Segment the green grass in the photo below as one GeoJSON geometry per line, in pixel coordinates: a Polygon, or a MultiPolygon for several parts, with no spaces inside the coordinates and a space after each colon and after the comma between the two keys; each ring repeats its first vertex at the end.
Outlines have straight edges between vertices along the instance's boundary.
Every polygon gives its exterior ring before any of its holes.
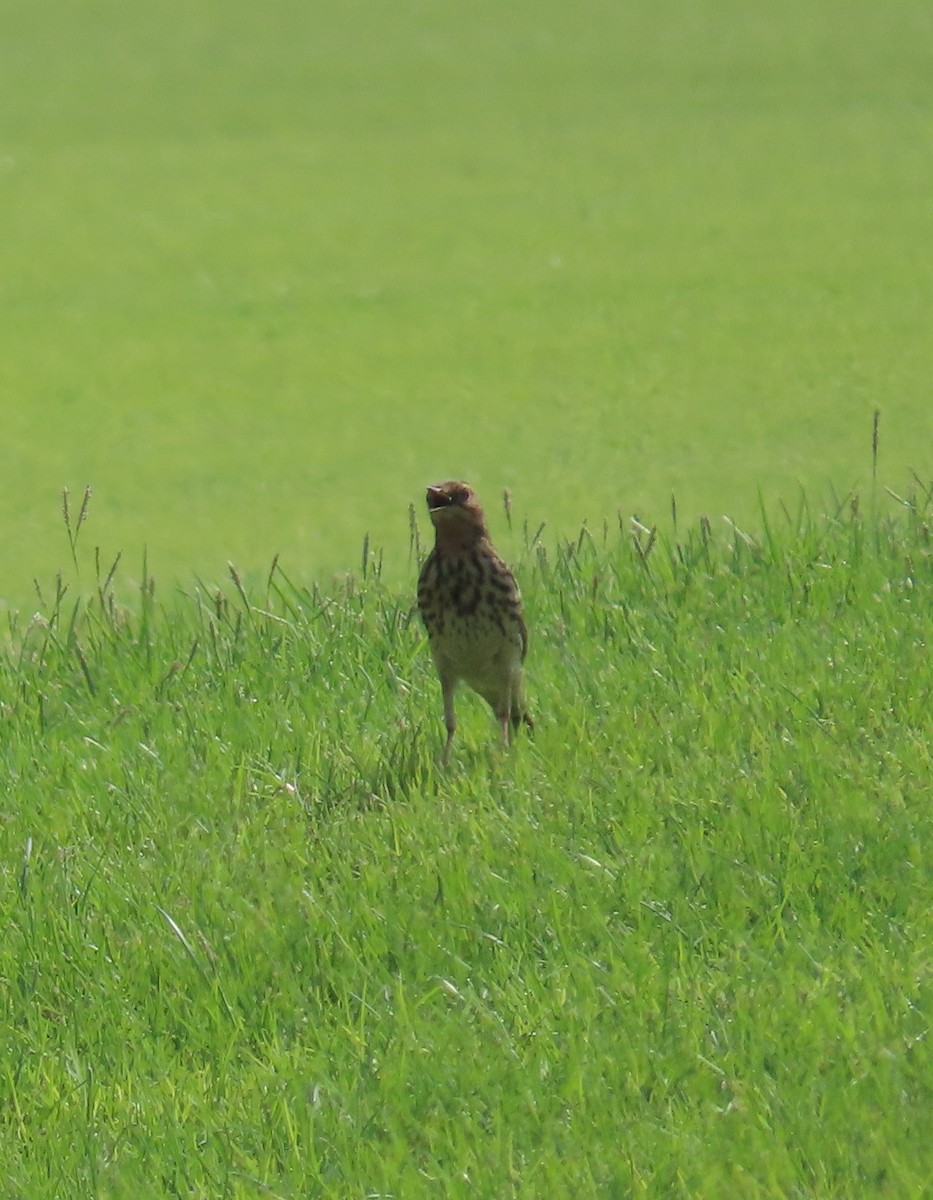
{"type": "Polygon", "coordinates": [[[753,5],[735,0],[423,3],[177,0],[14,0],[5,5],[0,57],[0,185],[5,236],[0,240],[0,379],[6,452],[0,501],[0,596],[16,608],[61,565],[52,529],[61,487],[93,486],[98,537],[138,557],[144,540],[160,580],[222,575],[228,558],[259,571],[277,550],[301,583],[344,569],[367,530],[395,564],[404,560],[407,503],[436,477],[466,477],[485,495],[507,486],[564,537],[618,509],[656,521],[674,492],[685,516],[754,520],[757,497],[865,488],[865,438],[874,408],[883,410],[886,478],[903,479],[933,436],[931,298],[926,247],[933,243],[927,0],[791,0],[753,5]]]}
{"type": "Polygon", "coordinates": [[[371,553],[339,588],[295,586],[276,565],[263,581],[164,590],[147,577],[130,605],[70,513],[80,578],[49,589],[39,614],[14,620],[0,664],[0,906],[0,1190],[12,1200],[75,1197],[595,1196],[828,1200],[925,1196],[933,1168],[930,1140],[931,804],[931,496],[919,487],[902,504],[841,502],[825,515],[807,504],[760,515],[751,531],[692,523],[658,535],[610,522],[557,546],[492,514],[502,548],[517,562],[532,632],[528,685],[539,729],[504,755],[482,703],[462,698],[460,736],[449,771],[436,765],[443,735],[439,697],[409,593],[386,581],[371,553]]]}
{"type": "Polygon", "coordinates": [[[13,1200],[477,1196],[809,1200],[922,1197],[929,1191],[931,896],[930,489],[920,479],[899,505],[869,485],[908,477],[932,438],[929,246],[933,241],[928,44],[933,18],[925,0],[647,3],[349,3],[11,0],[0,40],[0,327],[4,437],[0,601],[8,627],[0,656],[0,1189],[13,1200]],[[410,598],[418,553],[406,556],[408,502],[437,476],[467,476],[488,502],[511,488],[517,528],[492,511],[497,543],[518,564],[533,635],[528,677],[538,733],[502,755],[483,706],[464,697],[453,765],[440,770],[441,705],[410,598]],[[866,455],[873,411],[881,410],[881,461],[866,455]],[[70,547],[55,516],[68,486],[70,547]]]}

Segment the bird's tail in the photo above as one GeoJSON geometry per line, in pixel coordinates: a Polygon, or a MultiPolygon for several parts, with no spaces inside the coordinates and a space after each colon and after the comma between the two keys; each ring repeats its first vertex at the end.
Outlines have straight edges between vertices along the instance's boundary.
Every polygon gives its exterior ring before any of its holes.
{"type": "Polygon", "coordinates": [[[533,732],[534,728],[534,723],[523,702],[519,703],[513,703],[510,713],[510,722],[513,729],[516,730],[523,724],[527,727],[529,731],[533,732]]]}

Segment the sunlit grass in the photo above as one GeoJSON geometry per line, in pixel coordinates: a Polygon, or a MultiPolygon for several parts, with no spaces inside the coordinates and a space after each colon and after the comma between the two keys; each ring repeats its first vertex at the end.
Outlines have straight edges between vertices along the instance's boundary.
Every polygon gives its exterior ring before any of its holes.
{"type": "Polygon", "coordinates": [[[482,702],[462,701],[462,734],[447,772],[437,765],[443,733],[439,698],[410,593],[382,581],[378,556],[366,548],[356,573],[328,590],[296,586],[277,563],[265,578],[163,592],[144,572],[135,601],[70,504],[70,537],[79,574],[46,588],[39,612],[13,621],[0,662],[1,894],[7,929],[0,945],[0,1177],[7,1196],[430,1196],[921,1197],[929,1179],[931,888],[925,864],[933,773],[928,658],[933,629],[930,495],[919,486],[901,499],[770,511],[748,530],[705,522],[658,532],[614,520],[557,546],[519,518],[501,540],[521,575],[532,633],[528,684],[539,730],[503,755],[482,702]]]}

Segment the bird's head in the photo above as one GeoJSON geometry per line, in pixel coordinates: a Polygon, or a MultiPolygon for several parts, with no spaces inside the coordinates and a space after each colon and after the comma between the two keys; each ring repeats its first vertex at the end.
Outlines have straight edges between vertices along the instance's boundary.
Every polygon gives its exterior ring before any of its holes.
{"type": "Polygon", "coordinates": [[[431,520],[438,534],[456,541],[474,540],[487,535],[484,512],[472,489],[465,482],[449,481],[429,486],[426,491],[427,506],[431,520]]]}

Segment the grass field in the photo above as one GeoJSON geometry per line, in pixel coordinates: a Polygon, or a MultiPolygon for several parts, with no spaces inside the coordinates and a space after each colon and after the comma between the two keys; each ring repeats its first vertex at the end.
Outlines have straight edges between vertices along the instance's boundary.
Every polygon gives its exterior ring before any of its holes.
{"type": "MultiPolygon", "coordinates": [[[[518,563],[533,636],[528,675],[538,731],[503,754],[480,702],[461,701],[461,735],[450,770],[440,770],[441,704],[409,593],[386,585],[368,556],[338,592],[295,587],[276,566],[252,594],[240,582],[164,595],[152,580],[127,609],[115,601],[106,561],[86,602],[61,583],[47,594],[42,615],[12,629],[0,666],[2,804],[0,887],[7,928],[0,944],[0,1189],[13,1200],[71,1197],[461,1197],[903,1198],[928,1196],[933,1162],[930,1139],[931,892],[931,497],[917,489],[904,506],[847,501],[825,517],[807,507],[771,514],[761,534],[696,524],[670,540],[610,524],[551,551],[495,513],[502,545],[518,563]]],[[[92,578],[94,554],[71,514],[77,561],[92,578]]]]}
{"type": "Polygon", "coordinates": [[[401,3],[112,0],[7,2],[0,48],[0,328],[4,432],[0,596],[17,608],[61,565],[56,515],[61,487],[94,486],[97,538],[138,562],[145,543],[159,579],[222,578],[228,560],[259,572],[275,552],[302,582],[346,569],[366,533],[387,551],[386,574],[402,580],[408,504],[434,478],[467,477],[485,494],[509,486],[522,504],[565,536],[618,511],[653,522],[665,516],[672,490],[684,515],[754,521],[759,489],[771,501],[866,486],[866,434],[877,406],[885,429],[884,477],[897,487],[933,439],[931,289],[926,247],[933,243],[928,45],[932,16],[925,0],[740,3],[736,0],[658,3],[401,3]]]}
{"type": "Polygon", "coordinates": [[[930,1194],[931,1020],[931,536],[933,167],[928,57],[933,12],[924,0],[556,4],[201,0],[10,0],[0,40],[0,393],[4,422],[0,508],[0,1194],[13,1200],[368,1197],[610,1197],[687,1200],[917,1200],[930,1194]],[[538,731],[503,754],[482,704],[464,699],[452,767],[440,770],[441,704],[411,600],[420,545],[408,518],[427,481],[465,476],[487,501],[499,549],[518,567],[532,633],[528,683],[538,731]],[[514,529],[497,503],[511,490],[514,529]]]}

